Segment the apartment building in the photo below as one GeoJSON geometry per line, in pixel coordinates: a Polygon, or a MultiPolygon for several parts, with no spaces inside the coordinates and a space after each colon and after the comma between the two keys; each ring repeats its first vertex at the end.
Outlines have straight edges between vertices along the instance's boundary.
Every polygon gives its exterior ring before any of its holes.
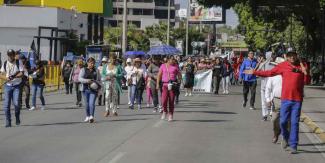
{"type": "MultiPolygon", "coordinates": [[[[128,22],[133,24],[137,27],[143,29],[148,26],[150,26],[157,23],[157,24],[162,21],[167,21],[168,19],[168,0],[128,0],[128,4],[127,9],[128,17],[127,15],[128,22]]],[[[113,17],[105,18],[108,19],[108,25],[114,27],[119,26],[122,24],[123,16],[123,0],[113,0],[113,17]]],[[[171,0],[171,13],[170,11],[171,24],[174,25],[178,26],[178,22],[177,24],[175,17],[175,13],[177,6],[177,4],[175,4],[175,0],[171,0]]]]}

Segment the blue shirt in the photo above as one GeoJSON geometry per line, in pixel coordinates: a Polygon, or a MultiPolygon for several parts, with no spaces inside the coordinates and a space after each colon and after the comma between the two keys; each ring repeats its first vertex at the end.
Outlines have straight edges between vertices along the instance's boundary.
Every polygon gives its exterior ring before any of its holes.
{"type": "Polygon", "coordinates": [[[256,75],[252,75],[244,74],[244,70],[246,70],[255,69],[257,65],[257,60],[255,59],[251,60],[249,59],[245,59],[240,68],[240,74],[239,74],[241,79],[243,79],[245,81],[251,82],[255,82],[256,80],[256,75]]]}

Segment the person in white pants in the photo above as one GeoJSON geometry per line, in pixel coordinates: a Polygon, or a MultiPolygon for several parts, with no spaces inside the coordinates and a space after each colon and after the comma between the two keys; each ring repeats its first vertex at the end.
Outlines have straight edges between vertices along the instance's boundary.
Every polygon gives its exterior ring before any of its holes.
{"type": "Polygon", "coordinates": [[[128,58],[126,62],[127,66],[125,68],[127,82],[128,90],[128,104],[131,105],[131,86],[129,82],[131,79],[132,81],[131,77],[133,73],[134,67],[132,64],[132,59],[130,58],[128,58]]]}
{"type": "MultiPolygon", "coordinates": [[[[267,118],[270,113],[271,108],[272,107],[268,106],[266,98],[265,99],[266,84],[268,80],[268,78],[261,78],[261,96],[262,114],[262,119],[263,121],[267,121],[267,118]]],[[[258,69],[259,70],[264,70],[262,71],[270,70],[275,66],[269,62],[274,62],[274,56],[272,59],[271,55],[269,59],[268,59],[263,55],[261,55],[259,59],[260,63],[258,69]]]]}

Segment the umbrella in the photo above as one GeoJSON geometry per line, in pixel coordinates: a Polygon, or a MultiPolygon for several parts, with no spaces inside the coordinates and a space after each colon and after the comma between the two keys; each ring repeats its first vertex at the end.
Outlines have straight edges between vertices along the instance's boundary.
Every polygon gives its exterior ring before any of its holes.
{"type": "Polygon", "coordinates": [[[144,53],[146,52],[140,51],[127,51],[124,56],[126,58],[132,58],[144,56],[144,58],[146,54],[144,53]]]}
{"type": "Polygon", "coordinates": [[[151,55],[174,55],[182,53],[177,49],[174,47],[167,45],[162,45],[160,46],[152,47],[150,51],[146,54],[151,55]]]}

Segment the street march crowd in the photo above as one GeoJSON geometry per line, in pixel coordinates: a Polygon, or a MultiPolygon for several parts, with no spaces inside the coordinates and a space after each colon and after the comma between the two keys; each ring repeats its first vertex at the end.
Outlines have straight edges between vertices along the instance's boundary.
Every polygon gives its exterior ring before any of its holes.
{"type": "MultiPolygon", "coordinates": [[[[258,56],[253,52],[249,52],[248,57],[238,56],[231,59],[217,57],[212,59],[192,57],[184,58],[172,55],[168,56],[153,56],[148,59],[139,57],[120,59],[113,55],[101,58],[101,63],[96,67],[96,60],[91,57],[85,61],[80,59],[75,62],[65,62],[62,68],[62,74],[64,81],[66,94],[72,94],[75,87],[76,106],[85,108],[85,122],[94,123],[96,102],[105,106],[104,116],[118,116],[118,111],[123,90],[127,90],[129,109],[142,109],[144,93],[147,107],[152,107],[154,112],[161,113],[161,120],[173,121],[175,106],[179,102],[180,90],[184,87],[186,96],[192,96],[196,81],[196,72],[212,70],[212,93],[219,94],[219,85],[222,85],[222,94],[231,94],[231,84],[243,84],[243,100],[242,107],[246,108],[249,101],[250,110],[255,110],[255,100],[258,76],[261,81],[262,120],[266,121],[271,118],[274,133],[272,142],[277,143],[280,133],[282,137],[281,147],[289,148],[292,154],[297,153],[299,126],[299,120],[303,99],[303,92],[309,73],[307,64],[300,60],[297,53],[291,52],[278,56],[273,54],[269,57],[263,54],[258,56]],[[247,100],[250,91],[250,101],[247,100]]],[[[8,128],[12,126],[10,108],[12,103],[14,107],[17,126],[21,124],[20,113],[24,91],[26,108],[31,111],[36,109],[36,98],[39,97],[41,102],[40,110],[46,110],[46,103],[43,94],[45,83],[44,79],[45,73],[42,62],[36,61],[36,67],[31,68],[26,58],[13,50],[9,50],[7,54],[9,59],[2,64],[0,78],[5,81],[3,91],[4,95],[3,108],[6,118],[4,125],[8,128]],[[30,107],[29,100],[30,94],[32,94],[32,103],[30,107]],[[31,77],[32,84],[29,83],[31,77]]]]}

